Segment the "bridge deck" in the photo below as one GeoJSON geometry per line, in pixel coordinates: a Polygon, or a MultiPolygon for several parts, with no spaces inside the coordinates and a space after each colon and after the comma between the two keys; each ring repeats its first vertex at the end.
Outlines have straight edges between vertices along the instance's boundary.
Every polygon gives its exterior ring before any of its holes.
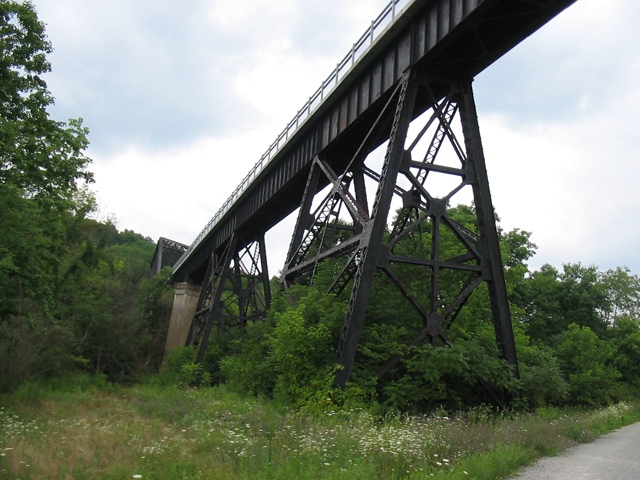
{"type": "MultiPolygon", "coordinates": [[[[393,88],[409,66],[438,75],[472,78],[576,0],[393,0],[383,11],[326,80],[289,124],[205,228],[176,265],[174,272],[176,281],[200,282],[211,253],[223,247],[235,230],[249,242],[276,224],[299,206],[313,155],[323,152],[336,171],[358,146],[350,141],[351,134],[367,129],[377,116],[393,88]]],[[[414,113],[414,118],[423,112],[419,107],[414,113]]]]}

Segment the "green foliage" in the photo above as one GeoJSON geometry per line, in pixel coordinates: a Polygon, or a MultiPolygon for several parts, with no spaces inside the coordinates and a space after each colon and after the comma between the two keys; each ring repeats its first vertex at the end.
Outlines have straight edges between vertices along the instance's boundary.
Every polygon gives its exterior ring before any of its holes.
{"type": "Polygon", "coordinates": [[[44,28],[30,2],[3,1],[0,5],[0,346],[0,390],[12,388],[29,377],[64,373],[84,364],[75,347],[74,326],[58,317],[62,286],[71,279],[76,279],[99,261],[100,253],[91,236],[80,230],[87,224],[86,215],[96,206],[93,198],[81,186],[93,180],[86,168],[90,161],[83,152],[87,145],[87,130],[81,126],[81,120],[70,120],[68,125],[49,118],[47,108],[54,101],[40,75],[51,70],[45,56],[52,50],[44,34],[44,28]]]}
{"type": "Polygon", "coordinates": [[[270,353],[277,377],[274,391],[277,396],[303,402],[309,399],[325,395],[333,382],[335,355],[340,329],[345,313],[344,306],[334,302],[331,298],[312,289],[300,295],[296,305],[279,310],[274,310],[274,329],[269,341],[270,353]]]}
{"type": "Polygon", "coordinates": [[[45,265],[47,275],[21,275],[5,276],[4,280],[11,287],[0,294],[4,308],[0,320],[0,390],[12,389],[25,379],[54,375],[81,369],[105,373],[111,381],[130,381],[139,375],[158,371],[162,358],[173,297],[171,285],[167,282],[171,275],[171,268],[152,278],[148,278],[148,268],[155,246],[140,236],[129,242],[109,245],[119,234],[113,225],[66,215],[64,235],[55,239],[58,256],[47,265],[48,251],[42,246],[53,240],[51,235],[44,238],[40,248],[31,250],[33,258],[27,263],[45,265]]]}
{"type": "Polygon", "coordinates": [[[621,379],[628,387],[630,391],[630,397],[635,398],[640,392],[640,325],[637,321],[626,317],[617,319],[615,327],[611,328],[609,332],[610,341],[614,346],[616,353],[612,362],[613,367],[620,373],[621,379]]]}
{"type": "Polygon", "coordinates": [[[210,372],[206,371],[203,364],[195,362],[196,350],[193,346],[174,346],[164,360],[161,367],[158,375],[154,377],[155,382],[163,386],[176,386],[181,388],[186,387],[211,386],[212,376],[210,372]]]}
{"type": "Polygon", "coordinates": [[[45,35],[43,23],[39,21],[33,5],[29,2],[9,1],[0,2],[0,185],[14,185],[26,197],[51,206],[69,205],[77,189],[76,180],[92,181],[92,175],[85,170],[90,160],[82,153],[88,144],[87,138],[88,130],[82,127],[82,120],[70,120],[69,125],[50,119],[46,108],[54,101],[40,75],[50,71],[51,67],[45,56],[53,50],[45,35]]]}
{"type": "MultiPolygon", "coordinates": [[[[252,322],[247,325],[244,339],[240,343],[237,350],[232,354],[220,359],[220,377],[233,388],[244,394],[249,394],[257,396],[272,396],[275,387],[276,377],[273,362],[270,353],[271,349],[269,339],[274,330],[273,317],[271,316],[261,322],[252,322]]],[[[220,342],[217,336],[210,339],[209,351],[216,348],[215,357],[219,358],[220,354],[227,350],[219,346],[220,342]]]]}
{"type": "Polygon", "coordinates": [[[189,364],[193,364],[195,360],[196,351],[194,347],[178,346],[172,348],[164,360],[157,376],[160,384],[164,386],[176,386],[180,385],[183,366],[189,364]]]}
{"type": "Polygon", "coordinates": [[[474,403],[469,399],[480,396],[487,404],[492,401],[485,390],[485,386],[489,386],[493,392],[499,392],[502,398],[507,392],[515,393],[516,385],[511,373],[504,361],[500,359],[492,332],[481,332],[470,339],[460,339],[449,347],[444,346],[434,348],[427,344],[416,347],[412,353],[404,357],[402,367],[392,374],[393,381],[383,381],[386,405],[398,409],[410,409],[419,411],[430,410],[442,405],[450,410],[468,407],[474,403]]]}
{"type": "Polygon", "coordinates": [[[93,222],[88,225],[88,232],[99,230],[105,240],[95,247],[95,261],[88,265],[84,264],[80,275],[73,277],[67,276],[60,289],[58,305],[55,315],[70,326],[79,342],[76,347],[82,357],[87,359],[92,370],[106,373],[111,381],[127,381],[140,374],[156,371],[161,362],[172,300],[171,286],[167,282],[171,274],[170,269],[153,278],[148,278],[148,269],[155,246],[140,236],[134,237],[127,235],[128,241],[110,246],[107,241],[119,235],[113,226],[93,222]]]}
{"type": "Polygon", "coordinates": [[[537,408],[547,405],[556,405],[568,400],[569,386],[561,369],[558,360],[550,347],[533,345],[521,345],[518,349],[518,355],[520,367],[522,393],[530,408],[537,408]]]}
{"type": "Polygon", "coordinates": [[[75,338],[68,328],[49,319],[40,321],[31,320],[23,317],[18,317],[0,322],[0,392],[12,390],[28,379],[41,378],[53,375],[59,375],[68,374],[86,365],[85,361],[74,353],[75,338]]]}
{"type": "Polygon", "coordinates": [[[585,267],[579,264],[566,264],[562,273],[547,264],[538,271],[533,272],[516,285],[513,296],[517,309],[522,312],[517,317],[525,328],[528,340],[518,348],[522,364],[523,386],[531,405],[565,402],[592,405],[630,398],[639,388],[637,369],[640,338],[637,334],[640,286],[637,276],[631,274],[626,267],[599,273],[595,266],[585,267]]]}
{"type": "Polygon", "coordinates": [[[515,268],[526,267],[526,261],[534,255],[537,246],[530,241],[531,233],[517,229],[507,232],[500,230],[501,238],[501,250],[503,254],[503,261],[504,265],[507,270],[515,268]]]}
{"type": "Polygon", "coordinates": [[[188,386],[210,385],[211,381],[211,374],[205,370],[203,365],[200,363],[188,362],[183,364],[180,369],[179,386],[183,387],[188,386]]]}
{"type": "Polygon", "coordinates": [[[344,304],[333,301],[332,297],[320,293],[316,290],[303,287],[296,287],[290,291],[275,298],[267,321],[250,324],[247,328],[247,337],[239,346],[239,352],[222,360],[221,367],[223,377],[241,391],[274,396],[282,403],[299,405],[330,404],[333,393],[333,378],[335,371],[335,352],[345,309],[344,304]]]}
{"type": "Polygon", "coordinates": [[[113,386],[108,383],[104,375],[77,371],[63,376],[55,376],[44,379],[34,380],[29,380],[23,383],[11,393],[10,399],[21,404],[36,404],[45,401],[66,399],[70,397],[77,396],[81,393],[92,394],[100,393],[105,394],[113,390],[113,386]]]}
{"type": "Polygon", "coordinates": [[[616,326],[619,319],[632,319],[637,323],[640,319],[640,278],[636,275],[631,274],[627,267],[618,267],[614,270],[609,270],[600,274],[599,280],[605,291],[608,300],[604,307],[599,312],[602,317],[609,325],[616,326]]]}
{"type": "Polygon", "coordinates": [[[601,337],[606,331],[608,325],[606,319],[599,315],[599,311],[609,308],[609,300],[605,286],[601,283],[596,266],[585,267],[579,264],[564,264],[562,274],[549,265],[544,265],[540,271],[533,272],[527,281],[521,285],[519,300],[526,313],[526,321],[528,325],[528,333],[535,343],[549,343],[553,337],[565,331],[572,323],[588,327],[601,337]]]}
{"type": "Polygon", "coordinates": [[[611,363],[615,353],[615,347],[610,343],[600,339],[589,327],[582,327],[572,323],[567,330],[560,335],[560,342],[557,348],[557,354],[561,367],[568,377],[570,394],[573,402],[592,405],[600,405],[609,403],[616,398],[616,381],[620,378],[620,374],[611,363]]]}

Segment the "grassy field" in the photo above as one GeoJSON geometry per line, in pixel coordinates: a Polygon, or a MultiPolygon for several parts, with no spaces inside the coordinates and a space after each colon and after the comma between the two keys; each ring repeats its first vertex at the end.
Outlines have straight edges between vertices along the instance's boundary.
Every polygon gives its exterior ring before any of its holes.
{"type": "Polygon", "coordinates": [[[534,414],[495,414],[484,408],[449,416],[442,412],[424,416],[391,415],[381,418],[362,410],[330,411],[323,415],[311,416],[284,410],[267,401],[242,398],[222,388],[185,389],[150,386],[123,388],[105,385],[97,386],[86,380],[67,381],[65,387],[27,385],[13,394],[0,398],[0,478],[7,479],[275,479],[492,479],[503,478],[542,455],[552,455],[576,443],[590,441],[598,435],[640,419],[640,405],[620,404],[592,411],[540,410],[534,414]]]}

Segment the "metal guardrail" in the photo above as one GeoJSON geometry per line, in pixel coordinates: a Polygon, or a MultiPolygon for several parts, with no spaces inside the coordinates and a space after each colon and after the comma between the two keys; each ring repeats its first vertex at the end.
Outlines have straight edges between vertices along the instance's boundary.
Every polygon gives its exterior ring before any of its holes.
{"type": "Polygon", "coordinates": [[[392,0],[372,22],[370,26],[341,61],[337,63],[336,67],[304,105],[244,178],[191,244],[183,255],[174,266],[174,272],[178,270],[188,257],[247,189],[255,179],[283,147],[304,122],[323,102],[325,98],[340,82],[355,63],[375,42],[385,30],[399,15],[400,11],[415,0],[392,0]]]}

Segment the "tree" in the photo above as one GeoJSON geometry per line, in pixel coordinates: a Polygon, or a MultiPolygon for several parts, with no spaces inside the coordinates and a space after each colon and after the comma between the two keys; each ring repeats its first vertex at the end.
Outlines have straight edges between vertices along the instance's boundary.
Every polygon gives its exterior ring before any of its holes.
{"type": "Polygon", "coordinates": [[[0,391],[14,387],[26,378],[65,373],[78,367],[105,373],[110,380],[127,381],[139,374],[156,371],[162,357],[172,298],[167,272],[151,279],[147,278],[154,245],[149,239],[130,231],[119,233],[113,224],[87,218],[97,204],[85,186],[93,180],[88,168],[90,160],[85,154],[88,131],[79,119],[64,123],[51,119],[47,110],[54,100],[41,76],[52,68],[46,58],[52,47],[30,1],[0,0],[0,391]]]}
{"type": "Polygon", "coordinates": [[[82,120],[70,120],[68,125],[50,118],[47,109],[54,101],[41,76],[51,68],[46,56],[52,49],[45,35],[43,23],[39,21],[31,2],[0,1],[0,197],[2,203],[0,213],[0,283],[3,287],[0,300],[0,311],[20,313],[24,296],[36,298],[50,306],[55,288],[55,268],[60,265],[61,246],[66,238],[68,218],[82,218],[96,205],[91,196],[82,190],[82,185],[92,181],[92,174],[86,169],[91,160],[82,153],[88,144],[88,130],[82,127],[82,120]]]}
{"type": "Polygon", "coordinates": [[[622,318],[626,318],[631,319],[637,322],[640,321],[640,278],[636,275],[631,274],[629,268],[625,267],[617,267],[616,269],[607,271],[600,274],[599,280],[605,290],[608,301],[604,308],[600,308],[600,314],[607,323],[612,326],[616,326],[618,321],[622,318]]]}
{"type": "Polygon", "coordinates": [[[68,324],[57,321],[53,313],[60,284],[83,263],[96,256],[94,246],[84,237],[73,238],[74,229],[95,205],[92,197],[82,187],[92,181],[92,174],[86,169],[90,161],[82,152],[88,146],[87,131],[80,120],[70,120],[68,124],[51,119],[46,109],[54,102],[41,75],[50,70],[46,55],[52,50],[31,2],[1,0],[0,5],[0,328],[0,389],[7,388],[29,375],[44,374],[67,369],[79,361],[72,353],[73,335],[68,324]]]}
{"type": "Polygon", "coordinates": [[[532,273],[517,289],[516,302],[526,312],[524,320],[528,327],[528,333],[535,344],[553,344],[555,337],[565,331],[572,323],[588,327],[601,338],[606,334],[607,323],[599,313],[609,308],[609,300],[605,287],[601,282],[596,266],[584,266],[577,264],[564,264],[562,273],[546,263],[540,270],[532,273]]]}
{"type": "Polygon", "coordinates": [[[68,124],[51,119],[46,108],[55,102],[41,76],[52,69],[45,56],[51,52],[51,46],[45,35],[44,24],[38,20],[36,12],[31,2],[4,1],[0,2],[0,186],[14,186],[26,198],[33,198],[45,203],[57,204],[62,201],[71,201],[78,190],[78,180],[92,182],[92,174],[85,169],[91,161],[82,152],[88,146],[87,129],[82,127],[82,119],[70,120],[68,124]]]}
{"type": "Polygon", "coordinates": [[[616,348],[616,354],[613,360],[613,364],[620,373],[622,381],[626,383],[629,390],[637,397],[640,392],[640,325],[634,320],[624,317],[617,319],[616,325],[609,331],[610,341],[616,348]]]}
{"type": "Polygon", "coordinates": [[[591,405],[598,405],[605,404],[615,399],[619,389],[617,383],[621,376],[620,372],[611,364],[617,351],[614,344],[601,339],[588,327],[582,327],[573,323],[560,336],[560,342],[556,350],[561,368],[567,376],[569,381],[569,389],[572,402],[591,405]]]}

